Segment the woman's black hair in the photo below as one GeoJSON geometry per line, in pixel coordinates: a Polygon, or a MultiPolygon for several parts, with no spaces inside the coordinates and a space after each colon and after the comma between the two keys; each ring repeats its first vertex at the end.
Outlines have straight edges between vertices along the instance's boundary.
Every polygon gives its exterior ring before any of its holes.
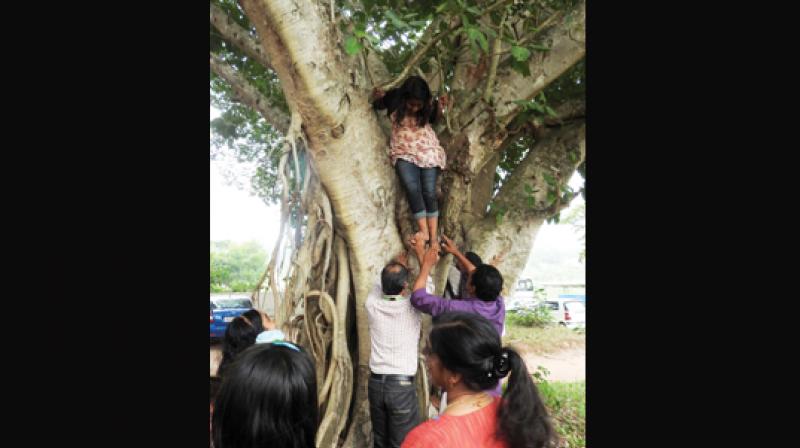
{"type": "Polygon", "coordinates": [[[250,309],[230,322],[226,329],[223,340],[222,357],[218,369],[217,376],[222,376],[225,370],[233,361],[238,354],[255,343],[257,335],[264,331],[261,315],[259,311],[254,309],[250,309]]]}
{"type": "Polygon", "coordinates": [[[221,386],[221,378],[217,377],[210,377],[210,404],[213,404],[215,400],[221,386]]]}
{"type": "Polygon", "coordinates": [[[461,312],[451,312],[442,314],[434,318],[430,338],[431,353],[436,354],[443,366],[452,372],[461,374],[464,385],[472,391],[490,390],[496,387],[500,379],[510,374],[507,389],[498,410],[498,425],[496,437],[507,442],[510,447],[532,447],[539,448],[553,446],[557,439],[546,409],[523,360],[516,351],[508,347],[503,348],[500,337],[490,322],[480,315],[461,312]]]}
{"type": "Polygon", "coordinates": [[[387,116],[396,111],[394,122],[400,125],[406,115],[406,105],[407,101],[414,99],[422,102],[423,106],[416,114],[418,126],[422,126],[428,123],[434,124],[437,120],[439,115],[438,110],[438,100],[432,100],[432,95],[429,87],[426,81],[422,78],[418,76],[409,76],[400,87],[388,91],[382,99],[375,102],[375,109],[387,109],[387,116]]]}
{"type": "Polygon", "coordinates": [[[302,349],[296,351],[288,347],[272,344],[257,344],[244,351],[229,367],[214,405],[212,421],[212,435],[215,448],[243,448],[266,447],[314,448],[318,424],[318,409],[316,375],[313,361],[302,349]]]}

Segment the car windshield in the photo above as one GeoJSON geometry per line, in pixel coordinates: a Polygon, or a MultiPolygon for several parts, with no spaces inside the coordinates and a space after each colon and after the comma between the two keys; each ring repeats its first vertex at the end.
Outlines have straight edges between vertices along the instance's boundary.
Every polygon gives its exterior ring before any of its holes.
{"type": "Polygon", "coordinates": [[[520,280],[518,281],[516,290],[519,291],[533,291],[533,284],[531,280],[529,279],[523,279],[525,280],[520,280]]]}
{"type": "Polygon", "coordinates": [[[578,312],[583,312],[585,311],[585,307],[583,303],[581,302],[568,302],[564,304],[567,311],[578,312]]]}
{"type": "Polygon", "coordinates": [[[558,302],[554,302],[548,301],[543,303],[547,306],[552,310],[557,310],[559,309],[559,305],[558,302]]]}
{"type": "Polygon", "coordinates": [[[251,308],[251,303],[249,299],[214,299],[214,302],[219,309],[226,309],[247,308],[251,308]]]}

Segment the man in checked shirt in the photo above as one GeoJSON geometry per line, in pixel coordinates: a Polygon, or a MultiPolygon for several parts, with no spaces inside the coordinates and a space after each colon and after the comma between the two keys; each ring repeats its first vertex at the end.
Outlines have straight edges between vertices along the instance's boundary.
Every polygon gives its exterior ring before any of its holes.
{"type": "MultiPolygon", "coordinates": [[[[403,253],[383,268],[380,281],[368,295],[365,305],[368,317],[371,346],[369,365],[371,373],[368,385],[368,395],[375,448],[399,448],[407,433],[421,422],[419,412],[414,378],[418,365],[418,349],[420,337],[421,315],[409,302],[409,274],[407,264],[407,255],[403,253]]],[[[429,277],[427,288],[432,289],[432,281],[429,277]]]]}

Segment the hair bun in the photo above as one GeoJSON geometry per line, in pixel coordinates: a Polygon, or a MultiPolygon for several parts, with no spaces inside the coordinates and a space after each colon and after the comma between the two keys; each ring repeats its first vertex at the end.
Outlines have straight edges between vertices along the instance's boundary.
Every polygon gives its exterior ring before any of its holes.
{"type": "Polygon", "coordinates": [[[507,350],[503,349],[501,353],[495,356],[494,361],[494,374],[499,378],[503,378],[509,374],[510,368],[509,355],[507,350]]]}

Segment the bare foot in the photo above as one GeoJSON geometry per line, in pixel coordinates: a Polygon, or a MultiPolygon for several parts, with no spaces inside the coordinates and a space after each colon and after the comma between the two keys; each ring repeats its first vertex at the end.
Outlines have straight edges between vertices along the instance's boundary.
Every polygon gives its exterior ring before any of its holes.
{"type": "Polygon", "coordinates": [[[427,244],[429,239],[429,236],[427,232],[418,231],[418,232],[414,234],[414,237],[417,242],[423,244],[427,244]]]}

